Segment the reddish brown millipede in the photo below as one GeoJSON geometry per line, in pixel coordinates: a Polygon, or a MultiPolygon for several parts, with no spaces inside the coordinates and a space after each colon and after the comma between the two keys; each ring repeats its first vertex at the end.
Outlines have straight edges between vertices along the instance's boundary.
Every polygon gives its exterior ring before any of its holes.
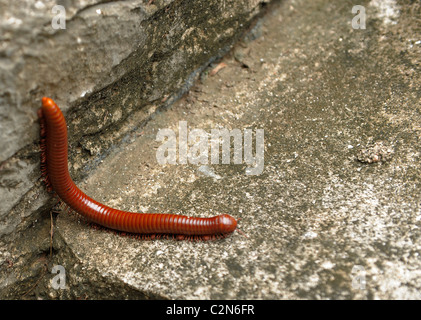
{"type": "Polygon", "coordinates": [[[166,235],[171,235],[177,240],[190,239],[198,239],[207,240],[223,238],[232,233],[237,227],[237,220],[229,215],[225,214],[207,218],[191,217],[182,215],[155,213],[135,213],[111,208],[90,198],[77,187],[71,178],[68,169],[68,153],[67,128],[64,116],[60,109],[52,99],[46,97],[42,99],[42,107],[37,111],[40,119],[41,133],[41,169],[44,176],[47,188],[54,191],[67,206],[91,222],[107,228],[127,233],[138,234],[151,239],[166,235]]]}

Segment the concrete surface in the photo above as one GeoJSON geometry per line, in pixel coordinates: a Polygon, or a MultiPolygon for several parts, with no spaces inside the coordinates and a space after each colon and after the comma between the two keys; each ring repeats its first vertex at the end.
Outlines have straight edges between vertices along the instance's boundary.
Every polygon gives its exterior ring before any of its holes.
{"type": "Polygon", "coordinates": [[[2,0],[0,4],[0,52],[2,56],[0,63],[0,107],[0,127],[0,162],[4,161],[37,139],[38,129],[33,123],[37,121],[35,111],[42,95],[53,95],[64,111],[84,102],[84,107],[94,113],[97,100],[107,98],[122,101],[121,96],[127,95],[126,83],[131,82],[131,89],[138,89],[130,97],[124,96],[125,107],[108,119],[104,119],[102,125],[91,128],[91,133],[108,126],[139,107],[145,101],[152,102],[177,92],[191,73],[205,62],[223,51],[241,31],[247,29],[251,21],[260,11],[260,4],[266,2],[253,0],[239,1],[185,1],[163,0],[150,1],[138,0],[114,1],[88,0],[63,2],[22,0],[18,2],[2,0]],[[112,85],[119,81],[119,91],[112,85]],[[112,96],[103,88],[114,91],[112,96]]]}
{"type": "MultiPolygon", "coordinates": [[[[199,82],[177,103],[155,111],[146,125],[128,133],[111,155],[102,160],[94,174],[78,184],[88,195],[113,207],[132,211],[181,213],[196,216],[211,216],[218,213],[228,213],[240,219],[239,226],[247,238],[236,232],[230,238],[209,242],[178,242],[171,240],[143,241],[92,228],[76,217],[63,212],[53,219],[54,232],[52,252],[42,276],[34,273],[35,285],[25,290],[25,297],[43,299],[157,298],[170,299],[420,299],[421,286],[420,233],[421,217],[420,176],[420,112],[421,8],[418,1],[365,1],[358,3],[366,9],[366,29],[352,29],[354,1],[300,0],[285,0],[258,23],[255,29],[222,60],[214,63],[202,75],[199,82]],[[181,121],[186,121],[189,129],[203,129],[206,133],[216,128],[264,130],[264,168],[260,175],[246,175],[247,164],[159,164],[156,155],[163,142],[155,140],[159,129],[172,129],[176,134],[181,121]],[[61,265],[64,289],[57,288],[57,274],[50,272],[53,265],[61,265]],[[220,61],[227,66],[212,73],[220,61]]],[[[41,244],[35,231],[27,235],[35,247],[41,244]]],[[[49,237],[42,237],[43,245],[48,247],[49,237]]],[[[34,272],[28,265],[27,272],[34,272]]]]}
{"type": "Polygon", "coordinates": [[[48,96],[54,99],[66,114],[68,127],[72,134],[69,138],[69,165],[72,176],[77,182],[88,176],[111,150],[123,142],[132,131],[142,126],[159,106],[171,104],[190,88],[193,82],[210,62],[225,54],[253,23],[256,17],[264,13],[267,1],[243,0],[234,1],[204,0],[189,1],[159,0],[137,0],[115,1],[90,0],[72,1],[29,0],[15,1],[0,0],[0,298],[26,296],[36,286],[50,255],[49,242],[50,210],[54,202],[46,192],[40,180],[39,131],[37,113],[42,96],[48,96]],[[58,16],[59,11],[66,16],[58,16]]]}
{"type": "Polygon", "coordinates": [[[156,107],[173,101],[188,89],[198,72],[219,55],[224,54],[261,11],[261,2],[251,1],[229,2],[223,9],[219,1],[156,1],[152,3],[138,0],[109,2],[91,0],[75,2],[65,6],[66,20],[65,29],[53,29],[52,24],[54,2],[30,1],[15,2],[1,1],[0,32],[1,36],[0,87],[0,197],[0,238],[22,231],[27,226],[21,217],[30,215],[35,221],[36,213],[45,203],[45,197],[36,198],[30,194],[38,193],[39,161],[38,151],[39,130],[37,112],[42,96],[52,97],[67,115],[69,128],[74,133],[68,141],[72,146],[70,158],[72,174],[77,178],[87,175],[100,159],[132,129],[148,119],[149,115],[156,107]],[[26,210],[16,209],[32,202],[26,210]],[[211,13],[220,13],[213,18],[211,13]]]}
{"type": "Polygon", "coordinates": [[[368,15],[366,29],[352,29],[352,1],[318,1],[286,0],[268,14],[250,35],[222,60],[227,66],[211,77],[212,65],[192,90],[173,106],[157,113],[147,125],[136,132],[114,154],[103,161],[96,172],[79,186],[91,196],[112,206],[131,211],[167,212],[201,216],[228,213],[240,219],[239,226],[247,235],[248,239],[237,232],[227,239],[210,242],[142,241],[91,228],[72,215],[60,214],[55,224],[55,263],[65,267],[67,290],[47,289],[49,298],[99,297],[201,299],[421,299],[420,231],[420,62],[421,56],[420,3],[406,1],[362,1],[368,15]],[[155,140],[159,129],[178,130],[179,121],[187,121],[190,129],[204,129],[207,133],[213,128],[264,129],[264,171],[259,175],[245,175],[246,164],[158,165],[155,153],[162,143],[155,140]]]}

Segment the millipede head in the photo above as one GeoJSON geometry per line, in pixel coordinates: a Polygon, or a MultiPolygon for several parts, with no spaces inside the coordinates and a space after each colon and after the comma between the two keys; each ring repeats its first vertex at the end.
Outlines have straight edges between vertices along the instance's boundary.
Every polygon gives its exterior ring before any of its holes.
{"type": "Polygon", "coordinates": [[[219,227],[219,232],[223,234],[232,233],[237,227],[237,220],[231,216],[227,214],[225,214],[217,216],[217,223],[219,227]]]}

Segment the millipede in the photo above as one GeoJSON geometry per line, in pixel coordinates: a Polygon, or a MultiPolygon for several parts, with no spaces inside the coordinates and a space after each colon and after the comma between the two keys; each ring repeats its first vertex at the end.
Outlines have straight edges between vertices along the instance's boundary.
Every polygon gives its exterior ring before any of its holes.
{"type": "Polygon", "coordinates": [[[207,218],[164,213],[137,213],[114,209],[92,199],[79,189],[70,176],[68,169],[68,145],[67,126],[63,113],[57,105],[51,98],[42,97],[42,106],[38,111],[38,116],[40,120],[40,126],[41,172],[48,190],[53,192],[72,210],[94,224],[120,232],[136,235],[144,239],[154,239],[162,237],[170,237],[177,240],[205,240],[222,239],[233,233],[237,228],[237,220],[228,214],[223,214],[207,218]]]}

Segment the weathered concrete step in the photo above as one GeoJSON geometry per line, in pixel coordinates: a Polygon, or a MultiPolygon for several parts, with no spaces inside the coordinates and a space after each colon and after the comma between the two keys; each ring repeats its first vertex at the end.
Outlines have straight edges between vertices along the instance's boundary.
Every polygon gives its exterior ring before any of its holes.
{"type": "MultiPolygon", "coordinates": [[[[181,213],[196,216],[209,216],[219,213],[228,213],[241,219],[240,226],[248,238],[236,232],[229,238],[212,242],[141,241],[90,228],[70,216],[60,215],[56,224],[56,244],[58,251],[54,261],[66,269],[68,290],[51,290],[51,296],[100,296],[183,299],[374,298],[420,298],[420,261],[419,135],[420,119],[418,115],[420,78],[414,76],[419,65],[419,44],[409,47],[407,41],[415,36],[410,31],[416,22],[410,14],[411,4],[401,8],[396,24],[389,23],[380,15],[368,23],[366,31],[351,28],[351,8],[341,2],[317,1],[286,1],[263,20],[258,39],[238,46],[223,62],[227,65],[214,76],[204,77],[185,98],[171,108],[159,114],[136,134],[136,138],[122,150],[104,161],[93,176],[79,186],[93,197],[113,207],[132,211],[181,213]],[[201,129],[209,133],[214,128],[239,129],[243,137],[245,129],[264,129],[264,168],[260,174],[246,175],[247,163],[214,164],[160,165],[155,157],[163,141],[156,141],[158,129],[172,129],[177,135],[180,121],[186,121],[189,130],[201,129]],[[401,47],[406,46],[406,52],[394,53],[401,47]]],[[[372,12],[381,12],[374,2],[370,6],[372,12]]]]}
{"type": "Polygon", "coordinates": [[[24,0],[17,2],[0,0],[0,57],[0,209],[0,298],[42,298],[43,294],[37,292],[49,254],[49,229],[52,200],[41,183],[39,164],[39,127],[37,114],[43,95],[53,98],[65,114],[70,135],[69,169],[76,182],[84,179],[109,152],[125,140],[135,128],[141,127],[158,108],[168,106],[186,92],[205,67],[226,53],[266,10],[268,0],[219,1],[215,0],[177,1],[171,0],[149,1],[140,0],[118,1],[86,0],[65,2],[24,0]]]}

